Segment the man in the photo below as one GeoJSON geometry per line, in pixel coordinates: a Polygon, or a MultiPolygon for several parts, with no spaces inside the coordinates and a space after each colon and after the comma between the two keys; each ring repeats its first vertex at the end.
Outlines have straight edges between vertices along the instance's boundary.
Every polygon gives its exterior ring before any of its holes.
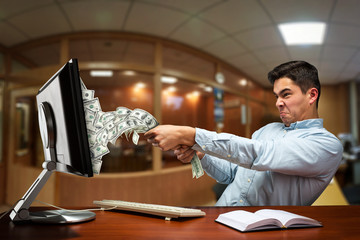
{"type": "Polygon", "coordinates": [[[210,132],[202,129],[183,126],[161,125],[149,131],[145,135],[149,142],[165,151],[173,149],[178,159],[184,162],[189,162],[196,150],[206,173],[220,183],[229,184],[216,204],[220,206],[277,205],[311,205],[320,195],[329,183],[336,172],[342,157],[342,145],[336,137],[323,128],[323,120],[319,118],[317,108],[320,95],[320,85],[316,68],[308,63],[301,61],[292,61],[281,65],[275,68],[268,74],[268,78],[273,86],[273,91],[277,99],[276,103],[282,122],[269,124],[254,132],[251,139],[244,138],[230,134],[210,132]]]}

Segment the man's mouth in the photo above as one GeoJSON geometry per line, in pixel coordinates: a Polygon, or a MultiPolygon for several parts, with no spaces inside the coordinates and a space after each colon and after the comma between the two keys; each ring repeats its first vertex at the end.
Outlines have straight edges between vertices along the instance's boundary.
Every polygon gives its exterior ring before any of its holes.
{"type": "Polygon", "coordinates": [[[286,115],[288,113],[284,112],[280,112],[280,117],[282,117],[286,115]]]}

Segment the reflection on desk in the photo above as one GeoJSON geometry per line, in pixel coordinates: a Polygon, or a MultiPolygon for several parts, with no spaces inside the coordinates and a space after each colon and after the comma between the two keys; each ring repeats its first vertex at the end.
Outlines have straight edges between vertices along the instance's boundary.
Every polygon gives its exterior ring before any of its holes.
{"type": "MultiPolygon", "coordinates": [[[[201,218],[183,218],[166,221],[161,217],[156,217],[144,214],[121,211],[116,210],[103,212],[105,211],[96,212],[96,219],[92,221],[80,224],[64,225],[47,225],[25,224],[17,225],[13,224],[7,216],[0,220],[0,239],[9,239],[13,240],[22,239],[34,239],[38,240],[45,239],[94,239],[98,240],[105,239],[205,239],[294,239],[355,239],[360,236],[360,206],[288,206],[278,207],[272,206],[270,207],[201,207],[200,209],[206,212],[206,216],[201,218]],[[319,228],[310,228],[242,233],[230,228],[215,222],[215,220],[219,214],[239,209],[253,212],[262,208],[280,209],[312,218],[322,222],[323,227],[319,228]]],[[[31,211],[43,210],[47,208],[33,207],[31,211]]]]}

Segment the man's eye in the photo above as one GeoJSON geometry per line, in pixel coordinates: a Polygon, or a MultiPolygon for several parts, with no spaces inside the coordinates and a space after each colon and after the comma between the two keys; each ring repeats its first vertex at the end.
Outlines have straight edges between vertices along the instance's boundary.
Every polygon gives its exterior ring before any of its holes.
{"type": "Polygon", "coordinates": [[[284,93],[283,96],[284,98],[290,96],[290,93],[284,93]]]}

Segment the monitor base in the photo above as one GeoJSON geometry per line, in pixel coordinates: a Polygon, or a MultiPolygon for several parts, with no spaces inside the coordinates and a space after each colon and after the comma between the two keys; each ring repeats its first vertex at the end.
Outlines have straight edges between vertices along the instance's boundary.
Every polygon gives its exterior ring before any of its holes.
{"type": "Polygon", "coordinates": [[[66,210],[45,210],[47,211],[30,212],[29,218],[26,220],[34,223],[47,224],[65,224],[78,223],[90,221],[96,218],[96,214],[93,212],[85,210],[81,210],[77,211],[77,210],[72,211],[66,210]]]}

